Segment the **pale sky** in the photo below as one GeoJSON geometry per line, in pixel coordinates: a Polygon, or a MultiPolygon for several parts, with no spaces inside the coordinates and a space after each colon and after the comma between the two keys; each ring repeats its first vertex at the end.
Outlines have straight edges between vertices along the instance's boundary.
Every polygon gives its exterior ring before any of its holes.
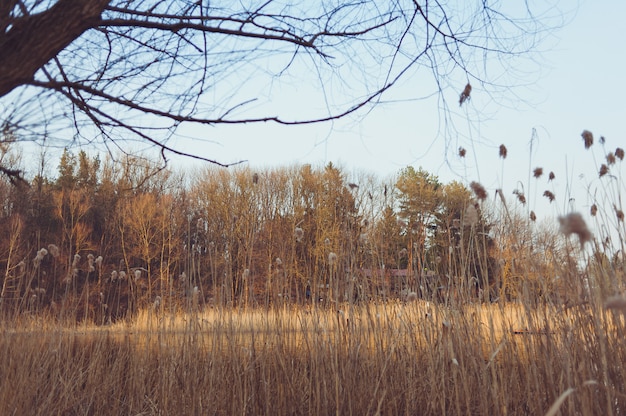
{"type": "MultiPolygon", "coordinates": [[[[224,163],[244,160],[252,168],[280,167],[308,163],[319,167],[331,162],[340,166],[349,174],[365,172],[377,175],[382,179],[391,177],[407,166],[421,167],[438,176],[442,182],[458,180],[464,183],[479,181],[487,188],[492,200],[498,187],[510,198],[514,189],[525,192],[528,202],[527,209],[536,211],[539,218],[552,218],[576,209],[587,216],[594,195],[601,208],[609,207],[626,193],[624,182],[609,177],[598,179],[598,169],[604,161],[605,152],[599,144],[600,135],[606,137],[606,151],[614,151],[616,147],[626,148],[626,84],[622,79],[626,56],[620,31],[626,11],[626,0],[559,1],[565,25],[547,36],[539,48],[543,51],[530,56],[534,61],[512,61],[520,75],[511,75],[510,81],[520,84],[504,94],[489,95],[489,88],[474,82],[470,101],[459,107],[458,99],[467,79],[461,78],[444,86],[443,95],[449,106],[448,118],[442,117],[440,96],[424,97],[435,90],[432,74],[416,71],[383,96],[383,102],[368,113],[327,124],[284,127],[271,124],[252,124],[222,127],[182,128],[180,134],[195,139],[178,139],[168,143],[182,150],[224,163]],[[581,136],[584,129],[592,131],[597,142],[591,150],[585,150],[581,136]],[[536,181],[528,172],[537,167],[544,168],[544,176],[536,181]],[[508,158],[503,161],[498,155],[498,148],[502,143],[508,148],[508,158]],[[557,199],[551,205],[542,195],[545,190],[553,192],[557,199]],[[459,145],[468,150],[464,160],[457,156],[459,145]],[[548,184],[547,175],[552,170],[557,178],[548,184]]],[[[298,72],[277,80],[275,85],[259,84],[255,91],[255,74],[234,72],[234,78],[216,84],[216,98],[241,89],[237,81],[250,81],[241,96],[269,93],[272,101],[260,101],[251,110],[267,115],[278,113],[296,118],[298,114],[318,110],[310,97],[320,96],[320,91],[298,78],[298,72]]],[[[340,83],[323,84],[333,100],[354,100],[353,92],[340,83]]],[[[268,60],[259,64],[259,72],[275,70],[282,62],[272,60],[273,54],[268,60]]],[[[192,160],[172,158],[175,168],[202,165],[192,160]]],[[[611,174],[621,178],[619,163],[611,168],[611,174]]],[[[294,67],[302,70],[304,80],[314,67],[294,67]]],[[[497,82],[506,82],[506,78],[499,77],[497,82]]]]}
{"type": "MultiPolygon", "coordinates": [[[[502,188],[507,196],[522,185],[529,201],[529,207],[546,216],[561,215],[573,209],[587,213],[591,204],[588,194],[597,188],[607,190],[607,184],[598,180],[598,168],[604,161],[604,153],[598,142],[601,135],[606,137],[606,151],[626,146],[626,85],[621,74],[625,71],[626,51],[620,31],[626,11],[626,2],[619,0],[586,1],[564,3],[560,7],[567,8],[566,25],[546,40],[542,47],[545,51],[535,56],[539,64],[528,77],[519,81],[533,84],[514,89],[515,96],[504,97],[505,106],[493,105],[492,98],[484,95],[480,85],[473,85],[472,101],[459,109],[457,101],[464,84],[459,85],[458,91],[446,91],[451,110],[459,113],[454,122],[459,134],[445,134],[437,130],[445,127],[439,115],[437,100],[408,101],[379,106],[362,120],[349,119],[321,126],[284,127],[249,125],[229,129],[227,133],[208,131],[211,143],[194,142],[190,147],[222,162],[247,161],[251,167],[270,167],[309,163],[320,166],[330,161],[341,166],[348,172],[367,171],[384,177],[394,174],[407,165],[420,166],[437,175],[445,182],[455,179],[467,183],[477,179],[487,188],[493,198],[495,189],[502,188]],[[581,136],[583,129],[592,131],[597,141],[592,150],[585,150],[581,136]],[[529,179],[529,168],[543,167],[545,174],[540,180],[529,179]],[[503,162],[497,155],[500,143],[508,147],[508,158],[503,162]],[[550,189],[557,197],[551,206],[541,194],[550,189]],[[460,159],[456,156],[459,145],[467,149],[466,159],[460,159]],[[557,178],[549,184],[546,177],[551,170],[557,178]],[[469,116],[471,121],[465,120],[461,115],[469,116]]],[[[383,98],[409,97],[413,83],[420,83],[420,79],[404,80],[400,89],[383,98]]],[[[307,88],[303,87],[293,106],[306,100],[307,88]]],[[[626,191],[621,181],[621,191],[626,191]]]]}

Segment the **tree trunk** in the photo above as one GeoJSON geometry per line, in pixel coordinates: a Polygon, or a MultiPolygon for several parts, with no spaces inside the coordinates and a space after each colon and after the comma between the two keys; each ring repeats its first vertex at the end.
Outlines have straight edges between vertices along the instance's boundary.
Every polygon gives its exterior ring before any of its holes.
{"type": "MultiPolygon", "coordinates": [[[[101,20],[101,14],[111,0],[58,0],[54,6],[43,12],[32,15],[20,17],[11,22],[10,30],[0,34],[0,91],[0,97],[4,96],[20,85],[26,84],[32,80],[36,72],[76,39],[89,29],[96,27],[101,20]]],[[[0,16],[5,20],[7,16],[0,16]]]]}

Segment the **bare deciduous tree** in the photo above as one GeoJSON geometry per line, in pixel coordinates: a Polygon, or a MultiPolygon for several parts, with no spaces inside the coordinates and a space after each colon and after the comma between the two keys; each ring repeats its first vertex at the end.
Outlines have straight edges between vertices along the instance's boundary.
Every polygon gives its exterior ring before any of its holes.
{"type": "Polygon", "coordinates": [[[523,55],[533,50],[555,15],[546,14],[545,2],[537,13],[526,1],[522,7],[498,1],[453,2],[400,0],[386,2],[333,0],[322,2],[275,0],[215,1],[203,0],[5,0],[0,5],[0,124],[23,139],[64,146],[96,142],[126,150],[130,139],[160,149],[165,162],[169,151],[221,164],[216,160],[177,148],[170,139],[186,124],[223,125],[254,123],[298,124],[327,122],[353,114],[364,114],[403,78],[431,73],[439,91],[454,85],[456,98],[465,84],[476,83],[492,86],[495,92],[508,85],[500,83],[511,57],[523,55]],[[304,99],[292,92],[304,82],[313,92],[304,99]]]}

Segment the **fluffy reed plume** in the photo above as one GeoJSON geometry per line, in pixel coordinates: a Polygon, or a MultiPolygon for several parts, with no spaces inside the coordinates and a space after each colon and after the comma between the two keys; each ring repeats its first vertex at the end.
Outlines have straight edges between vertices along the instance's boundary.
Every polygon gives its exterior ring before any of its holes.
{"type": "Polygon", "coordinates": [[[616,208],[618,207],[614,205],[614,209],[616,213],[616,215],[618,219],[618,221],[623,222],[624,220],[624,212],[620,209],[616,208]]]}
{"type": "Polygon", "coordinates": [[[551,171],[549,174],[548,180],[551,181],[555,179],[555,174],[551,171]]]}
{"type": "Polygon", "coordinates": [[[468,83],[467,83],[463,91],[460,95],[459,105],[461,106],[464,102],[470,98],[470,96],[472,88],[470,84],[468,83]]]}
{"type": "Polygon", "coordinates": [[[282,265],[282,259],[278,257],[275,260],[275,264],[278,268],[279,267],[282,265]]]}
{"type": "Polygon", "coordinates": [[[111,272],[111,282],[113,282],[117,281],[118,276],[118,272],[114,270],[114,271],[111,272]]]}
{"type": "Polygon", "coordinates": [[[563,217],[558,218],[560,225],[560,230],[567,238],[572,234],[576,234],[578,237],[582,248],[586,242],[591,241],[592,235],[587,226],[581,214],[579,213],[573,212],[563,217]]]}
{"type": "Polygon", "coordinates": [[[518,201],[524,205],[526,204],[526,199],[524,194],[520,191],[516,189],[516,190],[513,191],[513,194],[517,196],[518,201]]]}
{"type": "Polygon", "coordinates": [[[593,140],[593,135],[590,131],[586,130],[584,130],[581,135],[584,141],[584,144],[586,149],[590,148],[593,144],[594,138],[593,140]]]}
{"type": "Polygon", "coordinates": [[[507,149],[505,145],[503,144],[502,143],[499,147],[499,156],[504,159],[507,157],[507,149]]]}
{"type": "Polygon", "coordinates": [[[544,190],[543,196],[548,198],[550,202],[553,202],[555,200],[555,196],[551,191],[547,190],[545,192],[544,190]]]}
{"type": "Polygon", "coordinates": [[[466,155],[466,149],[462,147],[459,147],[458,152],[459,157],[464,158],[466,155]]]}
{"type": "Polygon", "coordinates": [[[609,165],[614,165],[616,162],[616,158],[613,152],[609,152],[606,157],[607,163],[609,165]]]}
{"type": "Polygon", "coordinates": [[[484,200],[486,199],[488,194],[487,193],[485,189],[480,183],[473,181],[470,183],[470,187],[476,196],[479,200],[484,200]]]}
{"type": "Polygon", "coordinates": [[[596,204],[593,204],[591,207],[590,212],[591,216],[595,216],[594,217],[598,214],[597,213],[598,208],[596,204]]]}
{"type": "Polygon", "coordinates": [[[60,251],[58,247],[54,244],[49,244],[48,247],[48,251],[53,258],[57,258],[60,254],[60,251]]]}
{"type": "Polygon", "coordinates": [[[537,218],[535,213],[536,212],[532,211],[530,213],[530,220],[534,222],[535,222],[537,218]]]}
{"type": "Polygon", "coordinates": [[[294,236],[296,241],[301,243],[304,237],[304,232],[302,228],[298,227],[296,227],[294,231],[294,236]]]}
{"type": "Polygon", "coordinates": [[[543,175],[543,168],[539,167],[538,167],[533,170],[533,176],[538,179],[539,178],[543,175]]]}
{"type": "Polygon", "coordinates": [[[624,158],[624,149],[618,147],[615,151],[615,156],[621,160],[625,159],[624,158]]]}
{"type": "Polygon", "coordinates": [[[88,271],[90,272],[94,272],[95,270],[94,263],[95,259],[94,255],[90,253],[87,257],[88,263],[88,271]]]}
{"type": "Polygon", "coordinates": [[[473,227],[478,224],[479,217],[478,212],[475,206],[471,204],[470,203],[465,210],[463,217],[463,226],[468,226],[473,227]]]}
{"type": "Polygon", "coordinates": [[[37,253],[34,259],[33,258],[33,263],[35,268],[39,267],[39,266],[41,262],[48,253],[48,250],[44,249],[46,248],[41,248],[37,253]]]}
{"type": "Polygon", "coordinates": [[[141,270],[138,269],[134,271],[134,278],[135,282],[137,281],[141,278],[141,274],[142,274],[141,270]]]}
{"type": "Polygon", "coordinates": [[[336,253],[332,252],[330,252],[328,256],[328,262],[330,266],[332,266],[336,264],[338,257],[336,253]]]}
{"type": "Polygon", "coordinates": [[[606,164],[602,164],[599,173],[599,177],[602,177],[606,175],[609,171],[608,166],[606,164]]]}
{"type": "Polygon", "coordinates": [[[75,254],[73,260],[72,264],[72,268],[76,268],[78,264],[79,260],[80,262],[81,256],[79,254],[75,254]]]}

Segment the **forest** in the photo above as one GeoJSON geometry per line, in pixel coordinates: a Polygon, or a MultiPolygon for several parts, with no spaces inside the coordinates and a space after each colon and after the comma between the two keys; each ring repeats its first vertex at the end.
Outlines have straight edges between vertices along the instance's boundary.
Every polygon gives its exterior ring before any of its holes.
{"type": "MultiPolygon", "coordinates": [[[[444,303],[510,301],[523,296],[541,302],[546,296],[555,299],[577,289],[564,287],[562,281],[575,282],[581,279],[553,279],[580,270],[575,264],[575,254],[556,230],[545,225],[536,227],[524,208],[525,196],[517,192],[515,201],[502,201],[508,220],[479,183],[444,182],[420,168],[406,167],[386,181],[367,173],[350,174],[332,163],[318,167],[307,165],[253,171],[247,167],[209,167],[189,173],[160,168],[148,160],[128,156],[118,161],[65,150],[53,175],[40,175],[13,184],[7,177],[2,183],[2,233],[8,237],[0,243],[3,270],[1,305],[3,314],[38,313],[102,324],[130,317],[141,308],[152,307],[171,310],[219,305],[259,307],[306,303],[330,306],[350,302],[426,299],[444,303]],[[532,271],[519,264],[528,256],[533,256],[532,271]]],[[[16,157],[5,146],[3,158],[16,157]]]]}

